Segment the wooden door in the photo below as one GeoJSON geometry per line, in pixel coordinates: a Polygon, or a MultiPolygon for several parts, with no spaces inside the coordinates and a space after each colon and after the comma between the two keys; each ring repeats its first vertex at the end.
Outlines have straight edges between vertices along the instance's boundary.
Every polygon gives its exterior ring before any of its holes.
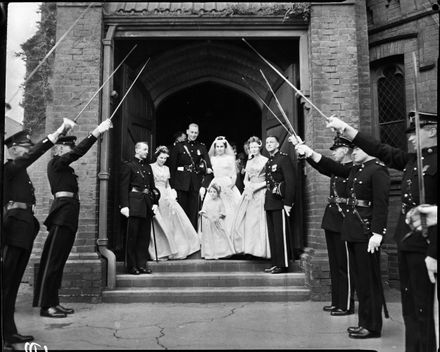
{"type": "MultiPolygon", "coordinates": [[[[280,150],[288,154],[294,167],[294,172],[296,179],[296,183],[295,202],[291,212],[290,221],[289,260],[298,259],[298,255],[302,252],[305,244],[304,219],[304,194],[303,190],[304,180],[304,175],[303,160],[298,160],[292,144],[288,142],[289,135],[276,118],[270,112],[267,108],[263,108],[262,117],[262,126],[263,144],[267,135],[272,134],[278,136],[280,143],[280,150]]],[[[298,103],[293,90],[283,79],[279,78],[272,87],[288,118],[298,135],[303,135],[302,124],[298,115],[298,103]]],[[[298,82],[297,65],[291,64],[283,74],[298,88],[298,82]]],[[[284,122],[280,111],[271,92],[269,91],[264,100],[276,115],[284,122]]]]}
{"type": "MultiPolygon", "coordinates": [[[[149,144],[149,159],[150,163],[155,141],[155,110],[149,93],[139,79],[138,79],[126,97],[114,118],[114,144],[112,147],[113,152],[112,159],[113,163],[111,173],[111,183],[113,192],[110,192],[113,199],[109,203],[109,214],[114,214],[110,220],[112,232],[112,236],[110,244],[117,257],[117,261],[124,261],[125,252],[126,218],[121,215],[119,211],[119,184],[121,168],[123,162],[131,160],[134,156],[134,148],[136,143],[143,140],[149,144]]],[[[118,101],[114,101],[113,108],[117,106],[133,82],[139,72],[139,68],[135,70],[124,64],[115,87],[119,95],[118,101]]]]}

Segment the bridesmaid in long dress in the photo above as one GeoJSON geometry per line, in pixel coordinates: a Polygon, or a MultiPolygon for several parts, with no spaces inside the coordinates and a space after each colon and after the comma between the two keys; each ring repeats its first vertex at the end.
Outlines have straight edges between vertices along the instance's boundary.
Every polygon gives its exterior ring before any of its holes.
{"type": "Polygon", "coordinates": [[[234,254],[233,244],[225,229],[225,220],[226,214],[224,204],[221,197],[222,191],[221,187],[215,183],[211,183],[208,189],[206,199],[200,212],[201,242],[201,257],[207,259],[212,259],[227,258],[234,254]]]}
{"type": "Polygon", "coordinates": [[[252,137],[248,139],[249,149],[249,160],[247,161],[244,182],[245,187],[233,223],[231,233],[235,251],[240,254],[249,254],[257,257],[266,258],[270,258],[270,252],[266,216],[264,206],[266,186],[265,177],[265,166],[268,159],[261,154],[262,142],[259,137],[252,137]]]}
{"type": "MultiPolygon", "coordinates": [[[[221,196],[225,209],[225,220],[224,218],[226,234],[227,233],[229,237],[232,226],[232,222],[240,200],[241,195],[235,184],[237,175],[235,156],[233,149],[228,142],[225,137],[219,136],[213,142],[208,153],[209,154],[214,176],[210,184],[210,185],[215,183],[221,187],[221,196]]],[[[210,201],[210,198],[206,197],[205,201],[210,201]]]]}
{"type": "MultiPolygon", "coordinates": [[[[170,172],[168,166],[164,165],[169,155],[169,149],[165,146],[159,146],[155,151],[156,161],[150,165],[154,174],[155,185],[161,193],[157,215],[154,218],[155,234],[157,242],[157,246],[158,257],[164,259],[183,259],[200,249],[200,242],[198,236],[186,214],[176,200],[177,195],[175,190],[171,188],[169,184],[170,172]]],[[[150,256],[155,259],[154,237],[153,237],[149,247],[150,256]]]]}

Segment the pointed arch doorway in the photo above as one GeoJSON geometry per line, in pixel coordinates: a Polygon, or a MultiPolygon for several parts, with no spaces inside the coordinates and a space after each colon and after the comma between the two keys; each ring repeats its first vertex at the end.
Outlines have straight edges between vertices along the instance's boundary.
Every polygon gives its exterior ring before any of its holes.
{"type": "MultiPolygon", "coordinates": [[[[173,141],[172,137],[175,132],[181,130],[185,131],[190,122],[197,122],[200,127],[200,140],[209,147],[216,136],[223,135],[236,144],[239,152],[242,148],[243,142],[253,135],[257,135],[264,140],[268,133],[279,136],[282,151],[288,152],[290,143],[287,142],[287,133],[253,93],[248,84],[264,99],[267,105],[280,116],[274,100],[259,72],[262,68],[281,103],[290,121],[300,133],[302,129],[302,121],[301,110],[291,88],[272,71],[263,66],[258,58],[246,48],[240,40],[204,40],[149,41],[139,42],[141,55],[132,57],[127,62],[128,68],[122,71],[122,78],[114,85],[119,86],[121,97],[146,57],[151,57],[148,68],[133,88],[132,98],[122,106],[119,127],[120,135],[115,137],[113,164],[113,185],[117,188],[117,176],[121,160],[126,160],[132,151],[133,136],[142,133],[153,151],[158,145],[170,145],[173,141]]],[[[283,40],[266,40],[258,39],[252,43],[270,60],[295,84],[299,86],[299,43],[297,39],[283,40]]],[[[296,162],[295,171],[298,177],[296,204],[294,215],[291,219],[292,230],[302,243],[304,237],[303,216],[302,171],[296,162]]],[[[112,250],[117,252],[118,260],[123,260],[123,241],[125,229],[124,222],[116,208],[112,208],[115,217],[111,219],[113,232],[111,238],[112,250]]],[[[124,57],[126,53],[134,44],[128,41],[115,46],[117,56],[124,57]]],[[[118,195],[116,191],[109,197],[114,197],[109,204],[118,204],[118,195]]],[[[304,244],[298,243],[295,247],[302,248],[304,244]]]]}
{"type": "Polygon", "coordinates": [[[233,88],[211,81],[206,81],[183,89],[170,95],[159,104],[156,111],[156,145],[170,145],[173,141],[173,134],[178,131],[186,131],[189,123],[194,122],[198,124],[200,129],[199,140],[205,143],[208,149],[215,137],[221,135],[226,137],[231,144],[235,143],[240,152],[244,142],[251,136],[261,136],[261,110],[253,98],[233,88]]]}

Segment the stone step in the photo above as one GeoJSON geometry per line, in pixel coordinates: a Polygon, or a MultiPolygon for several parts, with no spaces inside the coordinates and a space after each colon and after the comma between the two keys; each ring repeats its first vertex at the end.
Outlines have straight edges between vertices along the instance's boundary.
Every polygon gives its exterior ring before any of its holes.
{"type": "MultiPolygon", "coordinates": [[[[156,261],[148,261],[148,266],[152,269],[153,273],[158,272],[263,272],[265,268],[271,267],[270,260],[243,260],[223,259],[215,260],[193,259],[185,259],[183,260],[171,260],[155,262],[156,261]]],[[[125,274],[124,263],[118,261],[117,266],[117,274],[125,274]]],[[[301,272],[302,270],[296,262],[289,268],[289,272],[301,272]]]]}
{"type": "Polygon", "coordinates": [[[259,286],[271,287],[278,286],[305,286],[305,278],[303,273],[294,273],[278,274],[274,275],[262,272],[153,272],[153,274],[136,276],[127,274],[117,274],[116,284],[117,288],[126,287],[196,287],[208,286],[209,287],[230,287],[259,286]]]}
{"type": "Polygon", "coordinates": [[[310,290],[306,288],[293,286],[281,287],[269,287],[265,286],[249,287],[207,287],[157,288],[132,287],[120,288],[113,290],[105,290],[102,294],[102,300],[106,303],[144,303],[149,302],[162,303],[166,302],[179,303],[209,303],[232,302],[254,302],[305,301],[310,299],[310,290]]]}

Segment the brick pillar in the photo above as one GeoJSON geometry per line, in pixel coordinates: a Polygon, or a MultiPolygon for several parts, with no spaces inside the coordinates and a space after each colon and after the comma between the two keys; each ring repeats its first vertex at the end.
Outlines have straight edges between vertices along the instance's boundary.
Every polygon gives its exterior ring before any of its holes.
{"type": "MultiPolygon", "coordinates": [[[[365,12],[357,11],[355,1],[349,1],[344,3],[312,3],[309,33],[309,56],[311,101],[327,116],[334,114],[356,127],[359,127],[360,117],[361,94],[365,96],[365,72],[368,68],[368,57],[365,61],[365,52],[360,52],[357,41],[358,29],[364,22],[366,25],[365,12]],[[364,66],[359,67],[359,58],[362,60],[364,66]],[[362,78],[362,92],[360,86],[360,74],[362,78]]],[[[307,281],[312,290],[311,296],[313,300],[328,300],[330,296],[330,281],[328,260],[324,232],[321,228],[321,222],[329,191],[329,178],[320,174],[307,164],[306,169],[306,189],[309,199],[306,221],[309,248],[307,248],[302,258],[302,262],[307,276],[307,281]]],[[[325,128],[325,119],[313,109],[309,109],[305,114],[305,139],[311,147],[324,155],[330,156],[329,148],[332,144],[334,133],[325,128]]]]}
{"type": "MultiPolygon", "coordinates": [[[[86,13],[59,45],[55,52],[54,70],[51,82],[53,93],[53,102],[47,109],[46,126],[46,134],[56,129],[62,121],[62,117],[74,118],[84,105],[99,87],[101,70],[101,41],[103,36],[102,5],[96,2],[86,13]]],[[[75,242],[64,271],[61,295],[76,301],[95,301],[99,300],[103,283],[103,266],[96,247],[98,216],[98,181],[97,177],[98,163],[98,141],[82,158],[71,164],[78,176],[81,207],[78,230],[75,242]]],[[[33,167],[31,177],[37,189],[38,208],[37,216],[41,225],[48,214],[52,198],[47,180],[46,167],[51,156],[49,152],[33,167]]],[[[90,3],[65,3],[57,3],[57,40],[63,35],[90,3]]],[[[81,116],[72,133],[78,137],[77,143],[99,124],[100,108],[99,99],[95,98],[81,116]]],[[[30,265],[38,263],[47,232],[43,224],[35,243],[30,265]]]]}

